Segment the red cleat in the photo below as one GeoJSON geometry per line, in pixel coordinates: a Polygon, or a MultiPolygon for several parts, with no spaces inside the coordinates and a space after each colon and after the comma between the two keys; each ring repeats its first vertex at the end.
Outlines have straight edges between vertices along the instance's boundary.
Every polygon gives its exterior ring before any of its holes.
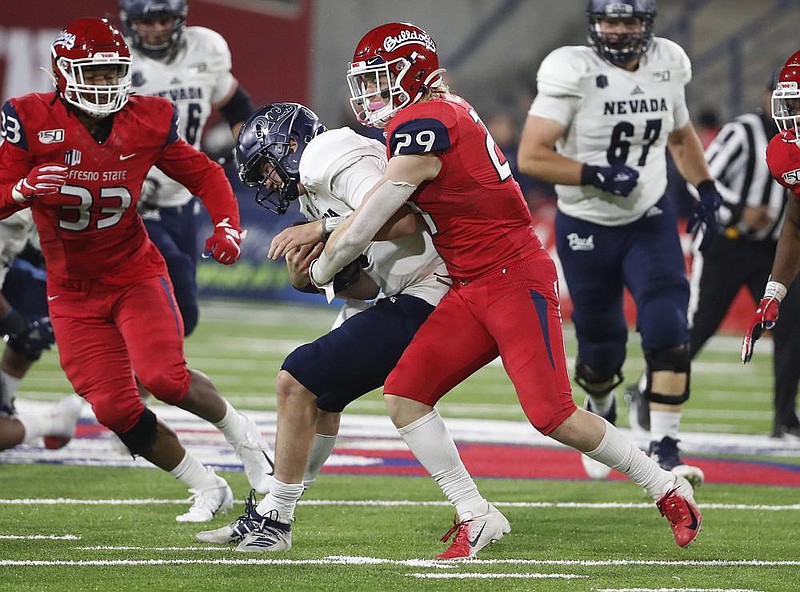
{"type": "Polygon", "coordinates": [[[470,519],[459,522],[454,522],[453,526],[441,539],[444,543],[454,535],[451,545],[443,552],[436,556],[436,560],[456,560],[473,558],[484,547],[500,539],[511,530],[508,520],[493,506],[489,503],[489,510],[486,514],[475,516],[470,519]]]}
{"type": "Polygon", "coordinates": [[[688,482],[681,477],[677,477],[675,487],[667,492],[656,504],[661,514],[666,517],[670,524],[677,545],[683,548],[692,543],[701,529],[702,519],[699,509],[694,502],[692,490],[688,482]]]}

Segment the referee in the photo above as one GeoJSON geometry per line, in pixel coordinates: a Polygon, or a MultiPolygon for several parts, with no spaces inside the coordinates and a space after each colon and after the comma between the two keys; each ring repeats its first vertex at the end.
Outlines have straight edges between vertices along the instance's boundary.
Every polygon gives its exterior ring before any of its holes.
{"type": "MultiPolygon", "coordinates": [[[[691,354],[693,358],[718,328],[741,287],[746,287],[757,304],[763,293],[775,254],[787,196],[783,187],[772,179],[765,158],[767,143],[778,131],[771,117],[772,82],[763,96],[761,109],[754,113],[743,114],[726,124],[705,151],[710,171],[723,198],[723,203],[717,215],[721,233],[705,253],[695,252],[692,267],[689,312],[691,354]]],[[[774,418],[772,438],[800,438],[800,423],[796,411],[796,402],[800,372],[800,339],[795,332],[800,316],[800,288],[797,280],[793,284],[781,305],[781,320],[772,331],[774,343],[774,418]]]]}

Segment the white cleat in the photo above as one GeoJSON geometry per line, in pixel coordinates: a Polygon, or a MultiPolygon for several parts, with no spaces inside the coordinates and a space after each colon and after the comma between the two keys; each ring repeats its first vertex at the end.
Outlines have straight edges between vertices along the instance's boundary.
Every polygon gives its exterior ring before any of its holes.
{"type": "Polygon", "coordinates": [[[236,551],[256,553],[263,552],[279,552],[291,549],[292,541],[291,524],[281,522],[277,520],[278,514],[277,510],[272,510],[265,515],[260,517],[260,521],[256,524],[251,532],[245,534],[235,549],[236,551]]]}
{"type": "Polygon", "coordinates": [[[67,445],[75,435],[77,423],[80,417],[82,404],[82,399],[76,395],[71,395],[62,399],[45,413],[49,416],[46,420],[50,427],[43,436],[44,446],[49,449],[59,449],[67,445]]]}
{"type": "Polygon", "coordinates": [[[263,495],[269,492],[274,472],[273,454],[260,432],[253,419],[241,413],[246,423],[246,434],[244,440],[235,446],[236,455],[241,460],[245,473],[252,488],[258,493],[263,495]]]}
{"type": "Polygon", "coordinates": [[[194,488],[189,490],[192,495],[190,499],[193,503],[187,512],[176,517],[177,522],[207,522],[213,519],[216,515],[224,513],[233,508],[233,494],[226,481],[216,475],[212,468],[208,468],[209,473],[213,476],[214,480],[209,486],[201,488],[194,488]]]}
{"type": "Polygon", "coordinates": [[[454,526],[440,539],[445,542],[454,535],[453,540],[448,549],[436,556],[436,560],[450,560],[471,559],[484,547],[499,540],[511,531],[510,524],[503,514],[490,503],[488,513],[458,522],[454,522],[454,526]]]}

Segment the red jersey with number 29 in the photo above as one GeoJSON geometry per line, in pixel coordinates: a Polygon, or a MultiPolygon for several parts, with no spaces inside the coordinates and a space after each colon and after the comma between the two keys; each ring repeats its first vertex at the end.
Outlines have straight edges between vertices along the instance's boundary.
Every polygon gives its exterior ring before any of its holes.
{"type": "Polygon", "coordinates": [[[393,117],[386,129],[388,156],[432,153],[440,159],[442,166],[436,178],[420,186],[410,199],[419,207],[431,230],[435,247],[447,265],[449,274],[455,278],[472,278],[500,269],[541,249],[542,245],[534,231],[529,210],[518,184],[512,176],[510,166],[473,108],[463,98],[448,94],[438,98],[406,107],[393,117]]]}
{"type": "Polygon", "coordinates": [[[96,141],[75,115],[52,93],[28,95],[10,100],[3,106],[2,115],[4,141],[0,148],[0,216],[6,216],[23,207],[11,198],[11,187],[39,164],[54,163],[69,166],[68,179],[58,194],[33,197],[30,203],[50,276],[72,280],[97,280],[114,284],[125,283],[139,277],[152,277],[165,274],[165,262],[149,239],[136,207],[144,179],[151,166],[156,165],[201,197],[215,224],[227,216],[235,227],[239,225],[238,207],[223,169],[180,138],[177,131],[177,112],[168,100],[156,97],[132,96],[124,108],[114,115],[110,136],[101,142],[96,141]]]}

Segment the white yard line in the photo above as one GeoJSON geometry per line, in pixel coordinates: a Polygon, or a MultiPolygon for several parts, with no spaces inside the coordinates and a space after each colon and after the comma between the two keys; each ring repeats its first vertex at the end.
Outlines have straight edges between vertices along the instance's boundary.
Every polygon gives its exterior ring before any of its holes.
{"type": "MultiPolygon", "coordinates": [[[[187,499],[161,499],[149,498],[127,499],[85,499],[63,498],[0,498],[0,505],[23,506],[50,505],[129,506],[162,505],[181,505],[187,503],[187,499]]],[[[653,509],[653,504],[648,502],[630,503],[604,502],[600,503],[578,502],[530,502],[492,501],[494,505],[503,507],[549,509],[607,509],[611,510],[626,509],[653,509]]],[[[302,500],[298,503],[303,506],[339,506],[364,507],[452,507],[448,501],[380,500],[302,500]]],[[[769,505],[725,504],[703,503],[703,510],[726,510],[762,512],[767,511],[800,511],[800,504],[780,505],[769,505]]]]}
{"type": "MultiPolygon", "coordinates": [[[[473,559],[468,562],[445,562],[426,559],[399,560],[359,556],[329,556],[321,559],[304,559],[300,560],[267,558],[217,559],[192,559],[186,558],[164,559],[76,560],[16,560],[0,559],[0,566],[126,566],[149,565],[260,565],[286,566],[301,565],[305,566],[324,565],[385,565],[448,570],[485,565],[507,565],[573,567],[616,567],[635,566],[650,567],[655,566],[678,567],[800,567],[800,561],[785,560],[773,561],[747,560],[551,560],[521,559],[495,559],[491,560],[473,559]]],[[[140,550],[151,551],[160,549],[144,547],[140,550]]],[[[116,550],[129,551],[129,547],[120,547],[116,550]]],[[[182,550],[177,548],[163,548],[167,551],[182,550]]],[[[221,547],[230,551],[230,546],[221,547]]],[[[113,547],[102,550],[114,550],[113,547]]]]}

